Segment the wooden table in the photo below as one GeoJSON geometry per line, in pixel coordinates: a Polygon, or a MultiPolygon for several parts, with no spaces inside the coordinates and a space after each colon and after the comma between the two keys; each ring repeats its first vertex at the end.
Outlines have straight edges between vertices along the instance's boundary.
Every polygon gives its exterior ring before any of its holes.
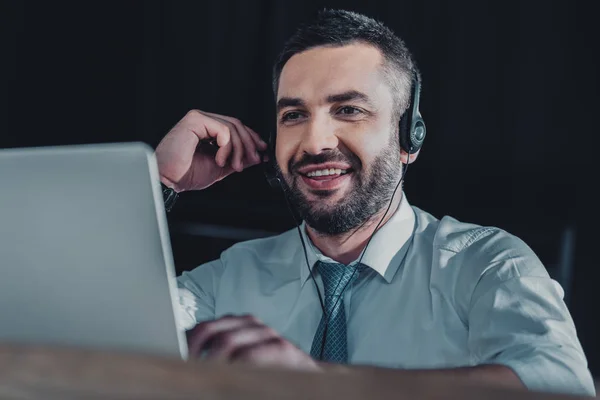
{"type": "Polygon", "coordinates": [[[406,379],[391,371],[376,369],[357,369],[349,373],[312,373],[244,367],[237,367],[128,354],[120,354],[74,349],[63,349],[42,347],[8,346],[0,346],[0,399],[20,400],[123,399],[228,399],[260,400],[277,399],[369,399],[477,399],[544,400],[575,399],[576,397],[554,395],[479,386],[463,386],[449,380],[438,380],[406,379]]]}

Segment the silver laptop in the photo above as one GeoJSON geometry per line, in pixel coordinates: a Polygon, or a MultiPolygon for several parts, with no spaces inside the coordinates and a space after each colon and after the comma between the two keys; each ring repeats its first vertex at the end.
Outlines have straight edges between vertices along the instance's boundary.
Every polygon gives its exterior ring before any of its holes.
{"type": "Polygon", "coordinates": [[[149,146],[139,143],[69,146],[0,150],[0,342],[79,347],[187,358],[187,348],[184,331],[178,329],[177,292],[170,242],[154,152],[149,146]]]}

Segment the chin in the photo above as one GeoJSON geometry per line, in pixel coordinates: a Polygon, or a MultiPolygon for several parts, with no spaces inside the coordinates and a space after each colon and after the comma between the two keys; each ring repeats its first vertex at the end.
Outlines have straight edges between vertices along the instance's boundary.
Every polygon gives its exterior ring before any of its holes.
{"type": "Polygon", "coordinates": [[[317,206],[320,204],[338,204],[346,195],[344,190],[336,189],[338,190],[303,190],[302,192],[306,199],[313,203],[317,206]]]}

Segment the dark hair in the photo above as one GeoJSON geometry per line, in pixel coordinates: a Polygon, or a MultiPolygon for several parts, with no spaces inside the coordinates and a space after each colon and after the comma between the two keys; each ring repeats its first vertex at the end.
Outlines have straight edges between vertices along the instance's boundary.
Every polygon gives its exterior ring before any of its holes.
{"type": "Polygon", "coordinates": [[[385,59],[383,67],[394,95],[395,106],[398,111],[397,116],[398,120],[408,105],[410,94],[410,89],[413,79],[420,78],[419,71],[411,54],[402,39],[395,35],[393,31],[380,22],[359,13],[343,10],[334,10],[326,9],[319,12],[314,20],[299,27],[289,40],[285,44],[273,67],[273,89],[276,97],[282,69],[287,62],[294,55],[315,47],[324,46],[339,47],[353,43],[363,43],[371,45],[379,49],[385,59]]]}

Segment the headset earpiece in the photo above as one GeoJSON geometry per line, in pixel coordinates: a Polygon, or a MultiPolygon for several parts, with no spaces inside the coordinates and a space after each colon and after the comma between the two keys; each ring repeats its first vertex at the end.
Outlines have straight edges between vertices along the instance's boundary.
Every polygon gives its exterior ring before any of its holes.
{"type": "Polygon", "coordinates": [[[264,169],[264,174],[269,185],[273,188],[278,189],[282,189],[281,182],[281,178],[280,178],[275,165],[276,161],[275,156],[275,133],[271,131],[268,138],[267,143],[268,146],[266,152],[268,159],[267,163],[263,163],[264,169]]]}
{"type": "Polygon", "coordinates": [[[415,74],[411,90],[411,97],[408,109],[406,110],[401,118],[399,126],[399,135],[401,148],[410,154],[414,154],[422,147],[426,134],[426,127],[419,110],[420,92],[421,87],[419,75],[415,74]]]}

